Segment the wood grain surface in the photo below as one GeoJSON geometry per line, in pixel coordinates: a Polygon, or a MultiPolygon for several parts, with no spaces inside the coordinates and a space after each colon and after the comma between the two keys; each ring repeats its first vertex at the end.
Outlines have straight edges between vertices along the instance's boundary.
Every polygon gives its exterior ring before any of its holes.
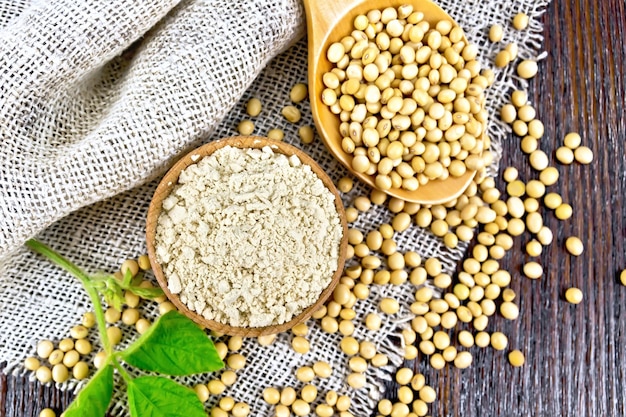
{"type": "MultiPolygon", "coordinates": [[[[626,231],[626,114],[625,109],[626,93],[626,8],[624,0],[560,0],[552,2],[544,16],[545,49],[550,57],[541,62],[539,75],[531,82],[530,95],[547,130],[540,147],[552,155],[568,131],[578,131],[596,156],[592,165],[558,166],[562,177],[555,187],[574,208],[574,217],[562,223],[550,213],[546,223],[555,232],[556,242],[540,255],[546,276],[536,281],[522,278],[518,268],[526,259],[522,249],[529,236],[516,240],[515,247],[503,261],[505,266],[516,272],[511,286],[516,291],[521,311],[520,318],[512,323],[500,318],[492,319],[488,329],[502,329],[509,337],[511,347],[520,349],[526,353],[526,365],[513,369],[507,362],[506,352],[473,348],[474,362],[470,368],[462,371],[449,367],[441,371],[431,370],[424,359],[415,365],[437,391],[439,397],[430,409],[433,416],[491,417],[564,416],[589,417],[626,417],[626,287],[619,284],[618,272],[626,267],[625,245],[626,231]],[[564,238],[572,235],[579,236],[585,244],[585,253],[577,258],[568,255],[563,246],[564,238]],[[584,301],[578,306],[565,303],[563,291],[571,285],[583,289],[584,301]]],[[[41,408],[50,406],[59,411],[69,403],[72,395],[30,383],[24,378],[1,375],[0,380],[0,417],[37,416],[41,408]]],[[[529,179],[533,174],[517,140],[512,138],[506,145],[503,166],[513,165],[519,168],[522,178],[529,179]]]]}

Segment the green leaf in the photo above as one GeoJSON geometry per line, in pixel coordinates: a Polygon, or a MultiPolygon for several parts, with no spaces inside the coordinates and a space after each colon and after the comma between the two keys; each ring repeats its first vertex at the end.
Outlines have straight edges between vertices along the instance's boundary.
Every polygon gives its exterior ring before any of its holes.
{"type": "Polygon", "coordinates": [[[212,341],[194,322],[176,311],[170,311],[158,319],[144,334],[125,350],[119,353],[123,360],[131,365],[144,370],[157,372],[170,375],[188,375],[198,373],[212,372],[221,369],[224,365],[218,354],[212,341]]]}
{"type": "Polygon", "coordinates": [[[143,274],[144,273],[140,272],[131,280],[130,287],[136,287],[140,285],[143,280],[143,274]]]}
{"type": "Polygon", "coordinates": [[[108,305],[112,306],[119,311],[121,311],[124,300],[123,293],[119,287],[114,287],[110,286],[102,291],[103,296],[108,305]]]}
{"type": "Polygon", "coordinates": [[[162,289],[157,287],[152,288],[130,287],[129,286],[129,290],[140,297],[146,299],[153,299],[162,296],[164,293],[162,289]]]}
{"type": "Polygon", "coordinates": [[[127,389],[130,412],[132,417],[207,417],[204,408],[194,391],[175,382],[167,378],[154,376],[142,376],[129,381],[127,389]]]}
{"type": "Polygon", "coordinates": [[[131,271],[130,268],[128,268],[125,273],[121,284],[122,288],[128,288],[131,283],[133,276],[131,271]]]}
{"type": "Polygon", "coordinates": [[[110,364],[99,370],[94,376],[88,384],[81,389],[77,396],[64,413],[64,417],[100,417],[105,415],[112,397],[113,387],[113,368],[110,364]]]}

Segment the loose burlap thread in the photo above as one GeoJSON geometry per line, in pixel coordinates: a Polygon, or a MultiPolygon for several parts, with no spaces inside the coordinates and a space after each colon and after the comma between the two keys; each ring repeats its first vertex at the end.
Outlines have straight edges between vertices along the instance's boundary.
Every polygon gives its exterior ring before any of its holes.
{"type": "MultiPolygon", "coordinates": [[[[317,136],[313,145],[301,145],[296,128],[312,122],[308,102],[299,104],[304,119],[296,125],[285,122],[279,110],[289,103],[289,90],[295,82],[306,82],[306,52],[305,23],[302,5],[297,0],[213,1],[82,1],[56,0],[48,2],[0,2],[0,241],[0,360],[9,363],[4,371],[20,373],[22,359],[33,354],[37,340],[68,338],[69,328],[79,322],[81,314],[91,308],[87,297],[77,281],[22,246],[23,241],[35,235],[88,271],[113,270],[124,260],[145,253],[144,227],[148,204],[158,180],[175,158],[199,144],[236,134],[237,122],[245,118],[245,103],[253,96],[263,101],[263,112],[255,119],[255,134],[263,135],[276,126],[285,131],[285,141],[305,149],[335,181],[348,172],[332,158],[317,136]]],[[[269,416],[273,410],[260,398],[263,387],[303,386],[295,379],[295,369],[322,360],[333,364],[333,374],[329,379],[315,381],[321,396],[330,389],[351,397],[353,415],[370,415],[383,391],[383,382],[402,361],[402,340],[396,336],[410,318],[409,306],[415,289],[408,284],[400,286],[372,286],[370,298],[356,303],[355,338],[374,342],[380,352],[390,355],[389,367],[367,369],[367,387],[356,391],[346,386],[347,357],[337,349],[341,335],[324,333],[316,320],[309,320],[311,351],[301,356],[290,348],[291,334],[281,334],[271,346],[262,347],[253,339],[246,340],[242,349],[248,365],[238,372],[237,382],[223,393],[251,405],[252,415],[269,416]],[[383,296],[400,299],[401,311],[375,333],[362,326],[364,316],[378,310],[378,303],[383,296]]],[[[537,58],[542,44],[540,17],[548,1],[517,0],[504,4],[498,1],[442,0],[437,2],[464,28],[470,41],[479,45],[481,63],[492,68],[496,52],[509,42],[518,43],[520,58],[537,58]],[[488,27],[498,22],[506,29],[503,41],[495,45],[487,40],[488,27]],[[530,15],[530,28],[516,32],[509,22],[518,11],[530,15]]],[[[511,66],[496,72],[496,82],[487,92],[492,147],[498,159],[488,172],[495,175],[503,141],[510,130],[496,115],[512,89],[526,86],[511,66]]],[[[466,244],[451,251],[429,232],[414,226],[396,237],[400,251],[414,250],[424,258],[436,256],[443,261],[445,271],[451,273],[465,252],[466,244]]],[[[387,208],[375,206],[353,225],[365,232],[392,219],[387,208]]],[[[122,390],[116,391],[111,415],[128,415],[122,390]]],[[[353,191],[343,196],[346,206],[358,195],[368,195],[370,190],[358,182],[353,191]]],[[[188,385],[207,382],[218,374],[179,378],[188,385]]],[[[159,314],[154,303],[145,303],[141,312],[153,319],[159,314]]],[[[126,343],[137,335],[132,327],[122,326],[126,343]]],[[[63,389],[76,389],[82,385],[72,382],[59,385],[63,389]]],[[[97,338],[93,331],[90,338],[97,347],[97,338]]],[[[214,397],[207,404],[207,410],[217,401],[214,397]]]]}

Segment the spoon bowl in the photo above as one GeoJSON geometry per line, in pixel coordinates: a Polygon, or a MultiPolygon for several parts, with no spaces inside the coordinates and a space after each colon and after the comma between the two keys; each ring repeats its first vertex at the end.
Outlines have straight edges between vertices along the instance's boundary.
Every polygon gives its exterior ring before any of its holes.
{"type": "MultiPolygon", "coordinates": [[[[340,2],[309,0],[304,0],[307,22],[308,50],[308,71],[309,93],[313,118],[318,132],[329,151],[354,175],[372,187],[377,188],[374,176],[354,171],[351,164],[353,156],[345,152],[341,147],[342,138],[339,131],[340,119],[321,101],[321,94],[325,87],[322,81],[322,75],[333,68],[333,64],[327,59],[326,52],[331,43],[338,41],[353,30],[354,17],[374,9],[383,9],[387,7],[397,7],[409,3],[413,5],[413,10],[422,12],[425,20],[432,24],[446,19],[456,25],[453,19],[440,7],[429,0],[346,0],[340,2]]],[[[382,190],[389,195],[407,201],[427,205],[443,204],[461,195],[470,184],[477,172],[469,170],[461,177],[449,177],[444,180],[432,180],[413,191],[397,188],[382,190]]]]}

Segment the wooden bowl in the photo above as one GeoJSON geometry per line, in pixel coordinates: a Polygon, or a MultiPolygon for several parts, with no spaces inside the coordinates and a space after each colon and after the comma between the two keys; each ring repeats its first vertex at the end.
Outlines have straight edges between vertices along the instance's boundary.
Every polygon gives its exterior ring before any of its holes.
{"type": "Polygon", "coordinates": [[[154,274],[167,297],[178,309],[182,313],[200,325],[223,334],[252,337],[283,332],[308,319],[312,313],[321,307],[331,294],[342,276],[347,248],[347,225],[344,208],[339,194],[332,181],[315,161],[301,150],[288,144],[263,137],[250,136],[246,137],[238,136],[212,142],[193,150],[176,162],[159,183],[150,204],[147,218],[146,235],[148,253],[154,274]],[[343,235],[340,242],[338,263],[337,268],[329,285],[323,291],[316,302],[308,307],[298,315],[288,322],[282,324],[263,327],[235,327],[204,318],[202,315],[190,310],[178,297],[169,290],[167,280],[155,255],[155,238],[158,218],[161,212],[163,200],[168,196],[176,185],[181,171],[199,160],[198,156],[203,157],[211,154],[217,150],[228,145],[239,148],[261,148],[265,146],[271,146],[274,151],[287,155],[295,155],[305,164],[309,166],[333,194],[335,198],[335,207],[339,215],[343,231],[343,235]]]}
{"type": "MultiPolygon", "coordinates": [[[[331,44],[338,41],[353,30],[353,21],[357,15],[364,14],[373,9],[382,9],[388,7],[398,7],[404,4],[411,4],[415,11],[424,12],[425,20],[432,24],[442,20],[447,20],[458,26],[450,16],[440,7],[429,0],[350,0],[336,1],[304,0],[307,19],[309,96],[313,118],[318,132],[329,151],[354,175],[362,181],[374,188],[378,188],[375,183],[375,176],[357,172],[352,169],[353,155],[344,152],[341,145],[342,137],[339,131],[340,119],[321,101],[321,94],[325,87],[322,80],[323,74],[331,70],[334,66],[327,58],[326,51],[331,44]]],[[[406,201],[428,205],[442,204],[460,196],[470,184],[477,172],[468,170],[465,174],[459,177],[450,177],[444,180],[433,180],[413,191],[396,188],[382,191],[389,195],[406,201]]]]}

